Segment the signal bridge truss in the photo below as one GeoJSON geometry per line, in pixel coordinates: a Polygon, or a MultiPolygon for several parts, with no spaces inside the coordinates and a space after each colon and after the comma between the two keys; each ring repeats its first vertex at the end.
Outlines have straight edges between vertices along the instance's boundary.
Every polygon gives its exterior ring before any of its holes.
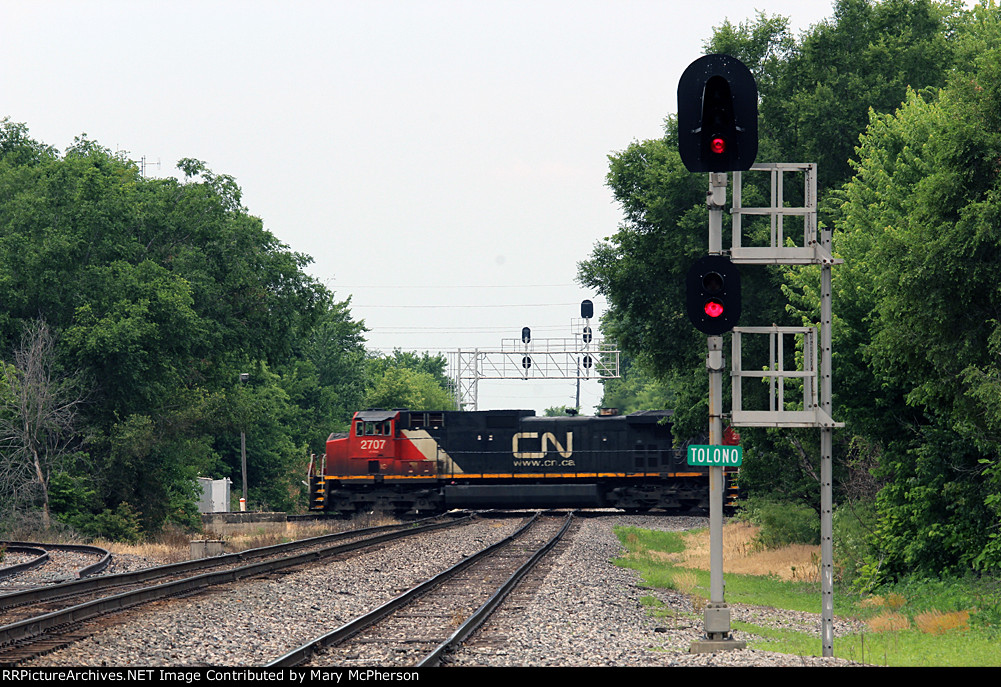
{"type": "Polygon", "coordinates": [[[615,345],[593,336],[586,320],[573,320],[572,330],[582,332],[573,338],[525,339],[502,339],[500,347],[493,349],[456,350],[448,353],[449,376],[453,379],[461,410],[478,410],[478,388],[480,380],[579,380],[619,378],[620,352],[615,345]]]}
{"type": "Polygon", "coordinates": [[[845,426],[832,419],[831,396],[831,266],[843,261],[832,256],[830,227],[817,228],[817,165],[813,163],[759,163],[751,167],[751,172],[767,172],[770,176],[771,195],[769,207],[745,207],[742,203],[742,172],[734,172],[732,207],[732,244],[730,255],[733,262],[739,264],[819,265],[821,274],[820,293],[821,316],[820,327],[734,327],[732,345],[732,425],[737,426],[795,427],[816,427],[827,429],[845,426]],[[742,336],[769,335],[769,359],[766,366],[750,369],[742,359],[742,336]],[[769,247],[747,247],[742,245],[743,217],[765,216],[769,218],[769,247]],[[742,380],[751,378],[768,379],[768,409],[750,410],[743,408],[742,380]],[[802,206],[795,207],[787,205],[783,175],[787,173],[803,175],[802,206]],[[785,394],[787,382],[794,387],[802,386],[803,395],[799,410],[789,410],[785,394]],[[800,369],[785,369],[786,341],[791,338],[792,347],[800,346],[796,356],[800,363],[800,369]],[[793,218],[802,225],[802,245],[790,247],[788,240],[796,230],[786,226],[786,220],[793,218]]]}
{"type": "Polygon", "coordinates": [[[820,322],[817,327],[734,327],[732,331],[732,425],[737,426],[780,427],[815,427],[820,429],[821,575],[821,636],[823,657],[833,656],[833,511],[832,480],[833,429],[845,426],[832,418],[832,266],[843,262],[833,257],[831,228],[817,226],[817,166],[813,163],[773,163],[751,165],[750,172],[769,172],[771,179],[770,207],[752,208],[742,205],[742,172],[735,172],[731,212],[733,216],[731,258],[737,264],[803,265],[819,267],[820,322]],[[770,217],[768,247],[746,247],[742,245],[742,219],[756,216],[770,217]],[[746,336],[755,334],[769,336],[767,367],[749,365],[742,357],[746,336]],[[741,384],[746,379],[756,379],[758,383],[768,382],[768,409],[748,410],[743,407],[746,389],[741,384]],[[803,205],[795,208],[785,198],[783,179],[784,173],[802,173],[804,178],[802,190],[803,205]],[[801,246],[788,246],[786,220],[802,222],[803,241],[801,246]],[[785,398],[786,385],[793,389],[802,386],[802,402],[785,398]],[[792,337],[794,369],[786,368],[786,340],[792,337]]]}

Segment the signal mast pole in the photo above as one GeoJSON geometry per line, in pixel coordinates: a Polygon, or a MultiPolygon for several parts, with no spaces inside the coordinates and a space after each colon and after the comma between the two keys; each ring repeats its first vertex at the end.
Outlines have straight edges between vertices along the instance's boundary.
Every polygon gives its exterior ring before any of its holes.
{"type": "MultiPolygon", "coordinates": [[[[705,633],[708,641],[699,643],[699,651],[712,651],[724,648],[744,648],[747,643],[734,641],[731,636],[730,611],[725,601],[723,570],[723,513],[724,471],[723,466],[709,466],[710,559],[710,598],[704,612],[705,633]]],[[[725,365],[723,355],[723,335],[709,335],[707,339],[707,357],[706,362],[709,378],[709,444],[715,446],[723,445],[723,376],[725,365]]],[[[709,211],[709,255],[718,255],[722,253],[722,214],[726,199],[727,172],[709,174],[710,184],[707,200],[709,211]]]]}
{"type": "MultiPolygon", "coordinates": [[[[690,172],[708,172],[710,184],[707,199],[709,213],[708,254],[693,265],[686,278],[686,310],[696,329],[708,335],[706,364],[709,378],[709,448],[723,446],[723,335],[737,324],[740,314],[740,275],[722,249],[722,215],[726,200],[727,172],[749,169],[757,153],[757,87],[747,66],[729,55],[707,55],[693,62],[682,75],[678,88],[678,143],[681,160],[690,172]]],[[[692,653],[744,648],[747,643],[734,640],[731,635],[730,612],[724,597],[723,562],[723,512],[724,466],[709,464],[710,548],[710,599],[705,609],[705,639],[691,644],[692,653]]]]}

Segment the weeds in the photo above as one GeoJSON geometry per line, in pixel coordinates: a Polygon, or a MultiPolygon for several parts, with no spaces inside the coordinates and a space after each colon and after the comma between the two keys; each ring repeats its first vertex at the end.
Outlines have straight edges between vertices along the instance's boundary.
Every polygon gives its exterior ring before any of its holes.
{"type": "Polygon", "coordinates": [[[340,521],[327,521],[307,523],[287,523],[283,531],[265,531],[259,528],[251,532],[226,535],[210,532],[199,535],[192,535],[177,529],[168,529],[151,540],[135,543],[112,542],[99,540],[92,543],[116,554],[137,556],[163,564],[180,562],[190,559],[190,542],[194,539],[210,539],[223,541],[224,551],[228,554],[298,540],[305,539],[361,525],[355,523],[340,521]]]}
{"type": "MultiPolygon", "coordinates": [[[[859,597],[845,590],[835,590],[835,614],[864,620],[866,631],[836,638],[834,645],[835,656],[871,664],[899,666],[1001,666],[1001,652],[997,639],[1001,631],[1001,580],[980,577],[954,580],[909,580],[882,589],[878,595],[859,597]]],[[[798,545],[761,550],[753,525],[738,522],[724,527],[724,566],[727,601],[820,613],[820,588],[816,575],[819,557],[816,547],[798,545]]],[[[629,552],[616,563],[638,570],[649,587],[673,589],[688,596],[697,614],[705,605],[704,591],[708,588],[708,533],[704,531],[687,533],[651,532],[629,528],[616,531],[629,552]]],[[[761,627],[736,622],[732,625],[753,635],[752,648],[802,655],[821,655],[820,639],[817,634],[761,627]]]]}
{"type": "Polygon", "coordinates": [[[865,621],[867,626],[871,632],[883,632],[904,630],[910,628],[910,622],[907,617],[899,613],[891,611],[885,611],[865,621]]]}
{"type": "Polygon", "coordinates": [[[969,623],[970,613],[965,610],[961,611],[945,612],[934,610],[918,614],[914,619],[915,626],[923,632],[929,634],[940,635],[953,630],[969,630],[969,623]]]}

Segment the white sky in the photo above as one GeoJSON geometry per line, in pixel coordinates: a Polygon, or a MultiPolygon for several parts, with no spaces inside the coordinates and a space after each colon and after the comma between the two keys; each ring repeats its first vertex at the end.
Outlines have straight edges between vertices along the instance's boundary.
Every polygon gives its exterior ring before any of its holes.
{"type": "MultiPolygon", "coordinates": [[[[711,3],[640,0],[360,0],[294,1],[202,0],[197,2],[0,0],[0,116],[26,123],[33,137],[64,151],[80,133],[137,161],[145,156],[151,176],[180,176],[173,164],[184,156],[202,160],[217,174],[231,174],[244,191],[243,202],[283,243],[315,258],[310,270],[342,299],[352,295],[353,313],[369,327],[369,348],[442,351],[494,347],[530,325],[535,339],[571,336],[570,325],[585,297],[594,301],[596,318],[606,304],[575,283],[577,261],[588,258],[595,242],[614,233],[622,215],[605,184],[609,155],[637,141],[661,136],[663,118],[674,111],[677,80],[719,23],[751,20],[758,10],[789,17],[796,33],[829,16],[833,0],[717,0],[711,3]]],[[[483,381],[479,388],[479,408],[536,408],[574,403],[575,382],[483,381]]],[[[601,400],[600,384],[583,382],[580,402],[587,413],[601,400]]]]}

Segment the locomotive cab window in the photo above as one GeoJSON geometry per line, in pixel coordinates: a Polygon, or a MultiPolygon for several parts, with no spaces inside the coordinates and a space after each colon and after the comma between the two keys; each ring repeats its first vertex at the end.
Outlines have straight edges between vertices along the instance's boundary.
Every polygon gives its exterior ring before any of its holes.
{"type": "Polygon", "coordinates": [[[383,422],[361,421],[356,421],[356,428],[355,432],[356,436],[392,436],[392,421],[388,420],[383,422]]]}

